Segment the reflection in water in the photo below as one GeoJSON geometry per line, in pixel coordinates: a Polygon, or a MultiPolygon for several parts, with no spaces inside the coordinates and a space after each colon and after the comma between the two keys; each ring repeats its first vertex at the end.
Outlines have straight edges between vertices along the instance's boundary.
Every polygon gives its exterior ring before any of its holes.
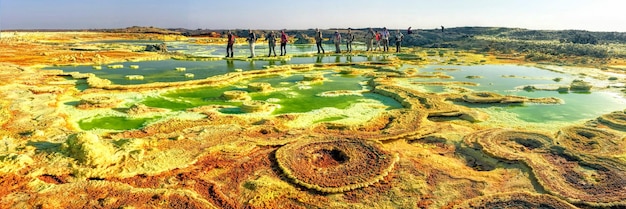
{"type": "Polygon", "coordinates": [[[234,61],[232,60],[228,60],[228,59],[226,60],[227,66],[228,71],[234,71],[235,69],[234,61]]]}
{"type": "Polygon", "coordinates": [[[318,55],[316,59],[316,63],[322,63],[322,57],[324,56],[318,55]]]}
{"type": "Polygon", "coordinates": [[[341,61],[340,56],[335,56],[335,63],[340,63],[341,61]]]}
{"type": "Polygon", "coordinates": [[[352,61],[352,56],[351,55],[347,55],[346,57],[346,61],[349,63],[353,62],[352,61]]]}

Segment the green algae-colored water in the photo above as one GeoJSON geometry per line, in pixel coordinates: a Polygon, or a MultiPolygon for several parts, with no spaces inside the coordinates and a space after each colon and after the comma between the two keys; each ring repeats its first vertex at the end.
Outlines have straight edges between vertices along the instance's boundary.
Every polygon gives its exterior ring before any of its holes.
{"type": "MultiPolygon", "coordinates": [[[[519,90],[519,86],[532,85],[569,85],[573,79],[582,79],[578,76],[559,73],[532,67],[509,65],[493,65],[459,66],[442,65],[424,66],[405,65],[400,69],[415,68],[421,73],[430,73],[439,72],[455,77],[451,79],[409,78],[408,82],[441,82],[454,81],[478,83],[478,86],[461,86],[476,91],[489,91],[507,95],[519,95],[533,98],[544,97],[557,97],[563,100],[565,104],[551,105],[538,104],[496,105],[485,105],[461,104],[475,108],[484,108],[514,114],[521,120],[537,123],[570,122],[594,118],[600,115],[613,111],[626,109],[626,101],[620,96],[609,92],[595,91],[588,93],[559,93],[555,91],[527,91],[519,90]],[[458,70],[441,70],[437,68],[454,68],[458,70]]],[[[254,79],[233,85],[221,87],[204,87],[170,91],[161,95],[147,98],[140,102],[148,106],[166,108],[175,111],[183,111],[190,108],[208,105],[223,105],[231,107],[219,109],[222,113],[241,114],[241,102],[230,102],[219,98],[225,90],[246,90],[247,82],[266,82],[280,90],[268,92],[249,92],[252,100],[263,100],[280,106],[271,114],[304,113],[327,107],[342,109],[365,100],[377,101],[390,109],[401,108],[400,104],[390,98],[371,93],[325,97],[318,96],[321,92],[342,90],[353,91],[362,90],[366,77],[340,75],[330,71],[324,71],[327,81],[305,85],[297,83],[303,79],[303,74],[295,74],[287,76],[275,76],[254,79]]],[[[111,80],[115,84],[130,85],[157,82],[173,82],[204,78],[234,72],[238,69],[245,71],[252,70],[262,70],[265,66],[296,64],[325,63],[342,63],[386,60],[385,56],[357,56],[328,54],[335,49],[333,45],[325,45],[327,55],[302,55],[316,53],[315,45],[306,44],[302,45],[288,44],[288,53],[292,55],[300,55],[284,61],[265,61],[261,60],[249,61],[234,60],[196,61],[171,60],[113,63],[124,65],[122,69],[110,69],[103,65],[101,71],[88,66],[66,66],[50,68],[70,72],[93,73],[99,77],[111,80]],[[125,75],[144,75],[144,80],[126,80],[125,75]],[[186,71],[175,71],[176,67],[185,67],[186,71]],[[186,77],[186,72],[194,74],[194,78],[186,77]],[[139,69],[131,69],[129,65],[138,65],[139,69]]],[[[139,128],[153,120],[149,118],[129,118],[116,116],[86,118],[80,122],[80,128],[85,129],[100,128],[118,130],[139,128]]],[[[169,50],[195,56],[220,57],[225,53],[225,47],[218,45],[201,45],[184,42],[167,42],[169,50]]],[[[407,84],[411,87],[436,93],[445,92],[447,88],[443,86],[429,85],[407,84]]],[[[249,53],[247,45],[236,45],[235,56],[246,57],[249,53]]],[[[256,52],[258,56],[267,56],[267,44],[257,44],[256,52]]],[[[344,116],[333,116],[317,122],[341,120],[344,116]]],[[[138,42],[135,44],[145,44],[154,42],[138,42]]]]}
{"type": "Polygon", "coordinates": [[[266,66],[294,64],[319,63],[336,63],[361,62],[373,59],[383,59],[378,57],[376,58],[360,56],[338,56],[331,55],[327,56],[301,57],[294,57],[286,61],[268,61],[258,60],[250,61],[228,60],[206,61],[165,60],[157,61],[125,62],[107,64],[101,66],[101,70],[94,69],[93,66],[65,66],[49,67],[45,69],[59,69],[68,72],[93,73],[98,77],[110,80],[115,84],[126,85],[130,85],[160,82],[174,82],[192,80],[204,79],[208,77],[234,72],[238,69],[245,71],[262,69],[266,66]],[[130,80],[125,77],[128,75],[139,75],[143,76],[143,80],[130,80]],[[110,65],[123,65],[123,68],[114,69],[106,67],[110,65]],[[131,69],[129,65],[138,65],[139,69],[131,69]],[[184,67],[185,71],[176,71],[180,67],[184,67]],[[193,77],[185,77],[189,73],[193,74],[193,77]]]}
{"type": "MultiPolygon", "coordinates": [[[[393,99],[372,93],[365,93],[361,95],[347,95],[328,97],[318,96],[318,94],[329,91],[345,90],[350,91],[356,91],[364,89],[363,84],[367,78],[360,76],[348,76],[336,74],[330,71],[326,71],[326,81],[314,83],[310,85],[303,85],[296,83],[303,80],[303,74],[297,74],[289,76],[275,76],[256,79],[251,80],[250,82],[263,82],[270,83],[277,91],[265,92],[249,92],[249,96],[254,100],[261,100],[280,105],[280,108],[276,109],[272,114],[297,113],[302,113],[327,107],[331,107],[343,109],[363,99],[370,99],[379,101],[390,108],[399,108],[402,106],[393,99]]],[[[240,106],[242,102],[231,102],[223,100],[220,97],[224,91],[233,90],[245,90],[246,83],[243,83],[230,86],[215,88],[207,87],[183,90],[177,90],[166,93],[158,97],[154,97],[146,99],[142,103],[148,106],[171,109],[176,111],[206,105],[223,105],[240,106]]],[[[236,109],[228,108],[221,111],[225,113],[242,113],[236,109]]]]}
{"type": "Polygon", "coordinates": [[[97,117],[86,119],[79,121],[79,125],[81,129],[86,130],[102,129],[117,130],[123,130],[138,129],[143,127],[146,123],[151,121],[156,118],[133,118],[118,116],[106,116],[104,117],[97,117]]]}

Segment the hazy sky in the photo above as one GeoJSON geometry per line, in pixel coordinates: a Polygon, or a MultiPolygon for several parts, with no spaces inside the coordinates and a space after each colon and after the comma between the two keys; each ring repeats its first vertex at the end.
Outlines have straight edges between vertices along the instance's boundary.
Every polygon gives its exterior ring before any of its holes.
{"type": "Polygon", "coordinates": [[[103,28],[123,28],[131,26],[152,26],[166,28],[180,27],[191,29],[201,28],[206,29],[274,29],[345,28],[349,27],[358,28],[370,27],[406,28],[410,26],[416,29],[432,29],[443,25],[447,27],[472,26],[487,26],[516,27],[532,29],[578,29],[596,31],[615,31],[626,32],[626,17],[624,13],[626,2],[621,0],[307,0],[259,0],[255,1],[241,0],[0,0],[0,29],[80,29],[103,28]]]}

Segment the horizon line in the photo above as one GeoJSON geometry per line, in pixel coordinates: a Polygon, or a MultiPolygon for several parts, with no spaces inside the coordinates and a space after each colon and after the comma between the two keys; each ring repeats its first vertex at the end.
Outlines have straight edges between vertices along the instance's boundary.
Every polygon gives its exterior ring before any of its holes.
{"type": "MultiPolygon", "coordinates": [[[[0,32],[18,32],[27,31],[31,32],[41,30],[42,32],[49,31],[55,31],[59,32],[64,31],[74,31],[97,30],[111,30],[126,29],[135,27],[148,28],[163,29],[170,30],[181,29],[194,31],[193,30],[225,31],[230,30],[258,30],[262,31],[273,30],[315,30],[315,27],[311,28],[303,29],[290,29],[286,28],[278,29],[263,29],[241,28],[221,29],[201,28],[193,29],[181,27],[166,27],[144,26],[138,26],[134,25],[136,26],[131,26],[115,28],[77,28],[73,29],[63,28],[26,28],[0,29],[0,32]]],[[[626,31],[597,31],[582,29],[533,29],[518,27],[494,26],[463,26],[445,27],[444,25],[445,29],[468,28],[497,28],[516,29],[520,29],[534,31],[570,31],[601,32],[607,32],[626,33],[626,31]]],[[[346,29],[361,30],[371,28],[376,29],[380,28],[384,28],[384,26],[380,27],[350,27],[342,28],[344,27],[318,28],[321,30],[348,30],[346,29]]],[[[430,28],[415,28],[411,27],[411,30],[440,30],[440,27],[430,28]]],[[[389,30],[407,30],[409,27],[401,29],[397,28],[386,28],[389,30]]]]}

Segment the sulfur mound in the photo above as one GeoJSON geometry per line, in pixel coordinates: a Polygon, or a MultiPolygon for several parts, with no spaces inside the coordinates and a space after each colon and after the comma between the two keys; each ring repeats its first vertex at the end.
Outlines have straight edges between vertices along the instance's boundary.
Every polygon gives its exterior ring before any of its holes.
{"type": "Polygon", "coordinates": [[[495,93],[489,92],[474,92],[464,96],[463,98],[466,102],[475,103],[500,103],[504,98],[504,96],[495,93]]]}
{"type": "Polygon", "coordinates": [[[574,209],[577,207],[550,195],[540,194],[534,194],[522,192],[516,193],[504,193],[493,195],[482,196],[468,200],[459,205],[455,205],[454,208],[460,209],[479,208],[500,208],[505,209],[512,208],[510,209],[519,208],[545,208],[574,209]]]}
{"type": "Polygon", "coordinates": [[[560,131],[557,137],[559,145],[577,153],[601,156],[610,156],[624,154],[626,149],[625,145],[624,138],[607,130],[581,126],[574,126],[565,128],[560,131]]]}
{"type": "Polygon", "coordinates": [[[152,113],[159,113],[166,112],[169,110],[159,108],[149,107],[143,104],[137,103],[139,104],[135,104],[129,108],[126,112],[129,116],[141,116],[146,115],[152,113]]]}
{"type": "Polygon", "coordinates": [[[90,166],[95,167],[105,167],[117,162],[117,158],[115,154],[115,149],[112,144],[105,142],[101,141],[98,136],[92,133],[88,132],[82,132],[70,136],[67,140],[62,147],[63,151],[68,155],[76,159],[79,163],[90,166]]]}
{"type": "Polygon", "coordinates": [[[323,81],[324,79],[324,75],[322,74],[307,74],[303,76],[303,81],[323,81]]]}
{"type": "Polygon", "coordinates": [[[281,170],[291,179],[296,183],[310,189],[328,193],[343,192],[369,186],[377,182],[386,176],[393,169],[394,165],[398,160],[398,155],[387,152],[381,149],[376,145],[366,141],[350,139],[323,139],[325,140],[299,141],[282,147],[276,151],[276,159],[281,170]]]}
{"type": "Polygon", "coordinates": [[[119,102],[118,100],[112,97],[99,95],[100,96],[86,96],[82,97],[77,107],[82,109],[99,108],[106,108],[115,107],[119,102]]]}
{"type": "Polygon", "coordinates": [[[224,91],[221,97],[229,101],[242,101],[249,100],[251,99],[247,92],[246,91],[237,90],[233,90],[229,91],[224,91]]]}
{"type": "Polygon", "coordinates": [[[271,85],[270,83],[258,82],[252,82],[254,83],[249,83],[248,86],[249,91],[254,92],[259,92],[268,91],[272,89],[271,85]]]}
{"type": "Polygon", "coordinates": [[[622,129],[626,129],[626,112],[624,111],[616,111],[611,113],[600,116],[598,119],[601,123],[606,124],[612,127],[622,129]]]}
{"type": "Polygon", "coordinates": [[[592,86],[590,83],[582,80],[574,80],[570,85],[570,90],[573,91],[584,92],[588,92],[591,90],[592,86]]]}
{"type": "Polygon", "coordinates": [[[272,111],[274,106],[268,102],[255,100],[250,100],[252,101],[244,101],[241,107],[241,109],[242,111],[247,113],[264,112],[270,112],[272,111]]]}

